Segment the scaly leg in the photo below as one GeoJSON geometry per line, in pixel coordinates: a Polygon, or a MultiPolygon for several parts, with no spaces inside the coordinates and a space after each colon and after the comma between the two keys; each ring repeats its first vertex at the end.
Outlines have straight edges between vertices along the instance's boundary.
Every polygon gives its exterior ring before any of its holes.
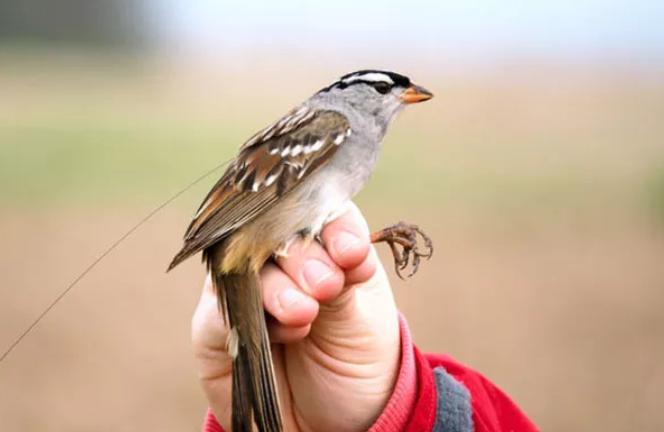
{"type": "Polygon", "coordinates": [[[419,269],[421,258],[425,258],[429,259],[433,253],[433,244],[431,238],[422,230],[417,225],[401,221],[395,225],[378,231],[370,236],[372,243],[386,242],[390,247],[394,256],[395,268],[396,273],[401,279],[405,279],[402,273],[410,264],[413,268],[406,278],[413,276],[419,269]],[[427,252],[425,253],[420,252],[418,245],[418,234],[422,239],[427,252]],[[397,245],[400,245],[403,249],[402,253],[399,249],[397,245]]]}

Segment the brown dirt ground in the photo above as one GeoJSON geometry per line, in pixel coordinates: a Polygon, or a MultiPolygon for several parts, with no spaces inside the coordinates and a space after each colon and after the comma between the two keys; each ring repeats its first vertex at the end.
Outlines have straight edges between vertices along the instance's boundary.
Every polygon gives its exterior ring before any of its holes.
{"type": "MultiPolygon", "coordinates": [[[[469,223],[427,218],[419,219],[436,240],[437,254],[411,283],[393,282],[398,305],[408,319],[418,345],[426,351],[446,352],[478,369],[503,388],[546,431],[655,431],[664,428],[664,415],[659,407],[664,394],[664,290],[664,241],[654,233],[630,227],[587,227],[552,224],[499,233],[469,223]]],[[[169,276],[162,271],[176,248],[188,215],[174,211],[163,212],[114,252],[60,303],[0,367],[0,431],[69,431],[198,430],[207,406],[196,381],[196,367],[189,350],[189,322],[203,277],[202,267],[193,259],[169,276]]],[[[70,208],[41,215],[27,212],[0,214],[2,281],[0,288],[0,346],[6,347],[86,265],[141,217],[136,211],[107,211],[70,208]]],[[[373,207],[366,212],[374,226],[389,221],[373,207]]]]}

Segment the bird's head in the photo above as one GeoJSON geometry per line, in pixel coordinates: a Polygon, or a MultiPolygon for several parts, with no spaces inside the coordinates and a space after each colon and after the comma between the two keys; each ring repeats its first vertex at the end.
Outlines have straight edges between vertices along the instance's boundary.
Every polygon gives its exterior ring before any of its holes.
{"type": "Polygon", "coordinates": [[[317,95],[334,100],[338,103],[348,105],[363,114],[374,116],[378,122],[382,123],[387,127],[400,111],[407,105],[432,99],[433,94],[424,88],[413,83],[408,77],[394,72],[375,70],[361,70],[343,76],[339,80],[319,91],[317,95]]]}

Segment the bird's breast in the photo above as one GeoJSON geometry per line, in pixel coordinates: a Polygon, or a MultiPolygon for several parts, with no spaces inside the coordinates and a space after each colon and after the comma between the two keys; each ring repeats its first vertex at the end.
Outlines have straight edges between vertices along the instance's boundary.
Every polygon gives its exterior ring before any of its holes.
{"type": "Polygon", "coordinates": [[[252,257],[252,266],[259,268],[272,254],[286,250],[289,245],[303,233],[313,236],[318,235],[326,223],[343,212],[347,203],[364,185],[371,175],[376,164],[380,143],[358,143],[357,138],[343,143],[330,162],[306,179],[304,183],[283,197],[270,209],[235,232],[228,241],[222,267],[226,269],[232,269],[239,265],[233,257],[252,257]]]}

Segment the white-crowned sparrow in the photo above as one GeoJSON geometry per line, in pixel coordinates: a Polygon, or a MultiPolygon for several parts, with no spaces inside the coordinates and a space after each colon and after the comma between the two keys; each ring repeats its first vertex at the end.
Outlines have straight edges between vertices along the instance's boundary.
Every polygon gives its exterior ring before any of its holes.
{"type": "MultiPolygon", "coordinates": [[[[229,353],[234,359],[233,368],[232,421],[233,432],[253,431],[252,419],[261,432],[278,432],[283,429],[261,296],[259,270],[271,256],[285,253],[290,243],[297,238],[316,239],[324,224],[341,213],[346,202],[360,190],[374,170],[383,138],[390,124],[406,105],[431,99],[432,94],[402,75],[387,71],[365,70],[349,74],[315,94],[280,120],[256,134],[243,145],[239,154],[203,202],[186,232],[184,246],[169,265],[169,270],[201,250],[216,289],[220,307],[230,326],[229,353]]],[[[415,272],[421,257],[431,255],[431,241],[414,225],[401,223],[372,235],[372,241],[387,241],[392,248],[399,276],[412,257],[415,272]],[[427,254],[417,251],[415,233],[422,235],[429,250],[427,254]],[[396,244],[403,246],[403,254],[397,249],[396,244]]]]}

